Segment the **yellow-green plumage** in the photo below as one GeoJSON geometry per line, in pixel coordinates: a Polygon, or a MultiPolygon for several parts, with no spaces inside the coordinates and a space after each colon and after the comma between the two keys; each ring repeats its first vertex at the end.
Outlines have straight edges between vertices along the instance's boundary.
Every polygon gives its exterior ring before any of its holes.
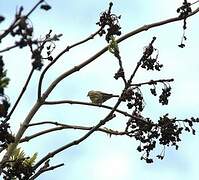
{"type": "Polygon", "coordinates": [[[105,93],[104,92],[91,90],[92,91],[89,91],[87,96],[89,96],[92,103],[99,105],[100,105],[109,99],[113,97],[118,97],[120,96],[116,95],[105,93]]]}

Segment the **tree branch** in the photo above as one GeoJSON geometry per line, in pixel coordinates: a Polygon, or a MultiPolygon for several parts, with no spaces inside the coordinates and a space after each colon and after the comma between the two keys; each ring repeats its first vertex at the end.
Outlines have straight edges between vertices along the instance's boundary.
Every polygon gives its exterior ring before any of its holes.
{"type": "MultiPolygon", "coordinates": [[[[20,140],[20,143],[26,142],[34,138],[42,135],[47,134],[51,132],[57,131],[65,129],[83,130],[86,130],[87,131],[92,129],[93,127],[80,126],[74,125],[60,124],[62,123],[47,121],[43,121],[45,122],[36,123],[29,125],[29,127],[32,126],[47,124],[53,124],[57,126],[61,126],[60,127],[56,127],[52,128],[36,133],[32,135],[28,136],[25,137],[20,140]]],[[[116,130],[109,129],[105,127],[103,128],[99,128],[95,131],[98,131],[106,133],[110,135],[110,136],[113,135],[128,135],[128,133],[126,132],[120,132],[116,130]]]]}
{"type": "Polygon", "coordinates": [[[44,2],[44,0],[40,0],[27,14],[26,13],[26,17],[27,19],[29,15],[30,16],[35,9],[43,2],[44,2]]]}
{"type": "MultiPolygon", "coordinates": [[[[143,26],[139,28],[124,35],[117,40],[117,43],[119,43],[132,36],[134,36],[134,35],[144,31],[146,31],[152,28],[153,28],[167,24],[183,20],[183,18],[181,17],[174,17],[176,18],[172,18],[161,21],[154,23],[146,25],[143,26]]],[[[199,7],[196,9],[191,13],[187,16],[187,18],[192,16],[199,12],[199,7]]]]}
{"type": "Polygon", "coordinates": [[[9,113],[5,119],[4,122],[7,122],[10,118],[15,109],[20,101],[29,83],[33,74],[34,70],[34,68],[32,68],[26,81],[23,88],[22,88],[21,92],[18,97],[14,105],[9,113]]]}
{"type": "MultiPolygon", "coordinates": [[[[66,100],[63,100],[59,101],[46,101],[45,100],[44,105],[49,105],[64,104],[72,104],[70,105],[75,104],[84,105],[91,106],[100,107],[108,109],[111,109],[109,110],[113,109],[113,107],[104,105],[100,105],[86,102],[78,101],[66,100]]],[[[119,113],[124,115],[125,116],[131,117],[133,118],[137,118],[133,116],[124,111],[118,109],[114,110],[119,113]]]]}
{"type": "Polygon", "coordinates": [[[173,78],[171,79],[165,79],[153,80],[147,81],[149,82],[137,83],[131,84],[131,86],[137,86],[148,85],[146,84],[151,85],[156,84],[160,82],[161,83],[167,82],[171,82],[175,80],[173,78]]]}
{"type": "Polygon", "coordinates": [[[42,168],[29,179],[30,180],[34,180],[43,173],[48,171],[53,170],[62,166],[64,166],[64,163],[62,163],[60,164],[46,168],[42,168]]]}
{"type": "Polygon", "coordinates": [[[199,0],[196,1],[191,4],[192,5],[193,5],[199,2],[199,0]]]}
{"type": "Polygon", "coordinates": [[[15,48],[19,46],[18,44],[14,44],[14,45],[8,47],[4,49],[0,50],[0,53],[2,53],[10,50],[15,48]]]}

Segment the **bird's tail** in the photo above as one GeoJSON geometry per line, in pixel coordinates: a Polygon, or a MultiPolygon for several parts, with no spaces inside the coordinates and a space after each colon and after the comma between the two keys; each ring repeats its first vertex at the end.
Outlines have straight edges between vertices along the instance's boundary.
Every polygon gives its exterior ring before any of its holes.
{"type": "Polygon", "coordinates": [[[114,97],[119,97],[119,95],[115,95],[111,94],[113,98],[114,97]]]}
{"type": "Polygon", "coordinates": [[[119,95],[116,95],[107,93],[103,93],[102,92],[103,96],[107,97],[111,97],[109,98],[114,97],[119,97],[119,95]]]}

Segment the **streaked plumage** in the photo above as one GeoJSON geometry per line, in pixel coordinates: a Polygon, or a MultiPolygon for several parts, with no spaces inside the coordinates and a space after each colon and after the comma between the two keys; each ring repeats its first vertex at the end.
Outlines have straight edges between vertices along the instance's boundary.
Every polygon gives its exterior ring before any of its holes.
{"type": "Polygon", "coordinates": [[[92,103],[99,105],[100,105],[109,99],[113,97],[118,97],[120,96],[116,95],[105,93],[104,92],[91,90],[92,91],[89,91],[87,96],[89,96],[91,101],[92,101],[92,103]]]}

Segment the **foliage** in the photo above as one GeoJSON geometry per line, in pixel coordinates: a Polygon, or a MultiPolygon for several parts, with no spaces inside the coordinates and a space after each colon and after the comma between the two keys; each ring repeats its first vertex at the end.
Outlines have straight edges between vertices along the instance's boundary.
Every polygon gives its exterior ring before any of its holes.
{"type": "Polygon", "coordinates": [[[16,148],[11,155],[9,161],[5,164],[6,172],[4,176],[2,177],[6,180],[13,180],[17,179],[21,180],[25,180],[29,179],[29,178],[33,173],[33,166],[37,157],[37,153],[34,153],[32,157],[26,157],[25,152],[20,148],[16,148]]]}

